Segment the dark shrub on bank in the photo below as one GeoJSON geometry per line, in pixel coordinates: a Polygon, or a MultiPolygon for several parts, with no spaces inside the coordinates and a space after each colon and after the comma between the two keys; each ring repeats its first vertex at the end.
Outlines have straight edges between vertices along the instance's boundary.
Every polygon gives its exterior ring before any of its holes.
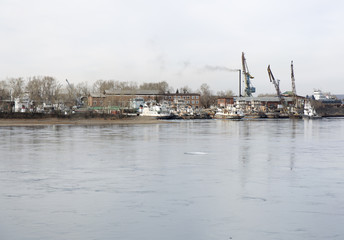
{"type": "Polygon", "coordinates": [[[0,112],[0,118],[3,119],[40,119],[48,117],[45,115],[47,114],[41,113],[30,113],[12,112],[7,113],[5,112],[0,112]]]}

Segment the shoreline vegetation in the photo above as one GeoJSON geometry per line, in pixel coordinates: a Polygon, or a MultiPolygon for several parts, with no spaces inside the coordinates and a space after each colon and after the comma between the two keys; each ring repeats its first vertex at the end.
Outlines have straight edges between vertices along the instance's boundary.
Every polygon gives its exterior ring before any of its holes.
{"type": "Polygon", "coordinates": [[[66,115],[51,114],[45,115],[28,113],[24,114],[19,113],[15,114],[0,114],[0,127],[23,126],[35,126],[58,125],[100,125],[131,124],[147,124],[166,123],[166,121],[159,120],[154,117],[149,117],[121,115],[99,114],[92,114],[86,115],[76,114],[66,115]]]}

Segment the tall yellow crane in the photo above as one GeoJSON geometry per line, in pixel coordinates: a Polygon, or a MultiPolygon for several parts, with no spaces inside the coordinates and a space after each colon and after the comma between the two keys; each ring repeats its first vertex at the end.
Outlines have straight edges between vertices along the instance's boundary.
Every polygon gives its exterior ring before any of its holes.
{"type": "Polygon", "coordinates": [[[244,76],[245,85],[244,96],[251,97],[253,92],[254,94],[256,90],[255,87],[251,86],[251,79],[255,78],[250,75],[246,60],[244,54],[244,52],[242,52],[242,67],[243,71],[242,72],[244,76]]]}

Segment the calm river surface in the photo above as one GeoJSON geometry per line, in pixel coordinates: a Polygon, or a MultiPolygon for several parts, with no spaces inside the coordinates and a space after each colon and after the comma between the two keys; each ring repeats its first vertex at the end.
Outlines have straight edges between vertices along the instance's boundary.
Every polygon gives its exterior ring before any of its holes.
{"type": "Polygon", "coordinates": [[[310,239],[344,239],[344,119],[322,119],[318,120],[305,120],[225,121],[221,120],[183,121],[171,123],[141,125],[0,127],[0,240],[87,240],[91,239],[108,240],[195,240],[310,239]]]}

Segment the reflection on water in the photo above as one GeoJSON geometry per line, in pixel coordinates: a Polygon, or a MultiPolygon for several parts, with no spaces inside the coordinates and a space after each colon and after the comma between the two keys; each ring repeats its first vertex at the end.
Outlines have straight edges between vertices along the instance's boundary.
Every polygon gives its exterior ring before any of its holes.
{"type": "Polygon", "coordinates": [[[315,121],[285,120],[239,121],[206,120],[202,121],[177,121],[172,124],[91,126],[0,127],[0,212],[0,239],[129,239],[241,239],[341,239],[344,234],[341,224],[344,220],[344,178],[344,152],[342,148],[344,141],[344,119],[323,119],[315,121]]]}

